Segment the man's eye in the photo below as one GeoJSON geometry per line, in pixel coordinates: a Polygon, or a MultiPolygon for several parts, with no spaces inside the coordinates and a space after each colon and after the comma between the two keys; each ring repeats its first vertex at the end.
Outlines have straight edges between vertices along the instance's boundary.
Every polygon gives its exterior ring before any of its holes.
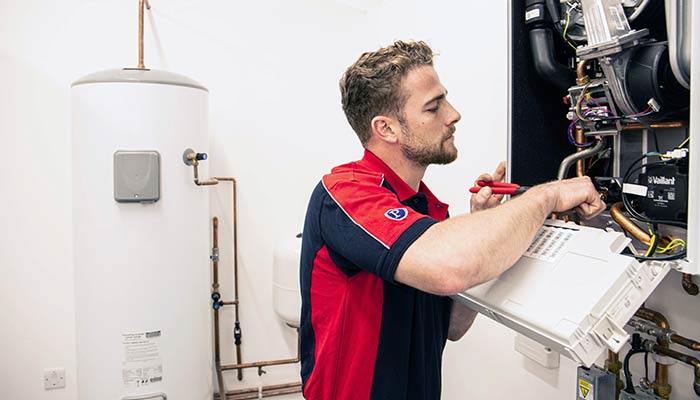
{"type": "Polygon", "coordinates": [[[435,107],[429,109],[426,111],[434,113],[438,111],[439,110],[439,106],[435,106],[435,107]]]}

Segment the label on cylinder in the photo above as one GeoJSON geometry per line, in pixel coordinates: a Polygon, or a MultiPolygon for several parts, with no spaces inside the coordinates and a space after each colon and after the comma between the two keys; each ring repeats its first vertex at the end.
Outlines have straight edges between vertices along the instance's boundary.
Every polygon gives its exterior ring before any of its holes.
{"type": "Polygon", "coordinates": [[[133,388],[144,387],[162,381],[163,377],[162,370],[162,363],[159,343],[161,336],[161,330],[138,333],[128,333],[122,334],[122,347],[123,351],[122,366],[122,374],[123,384],[125,388],[133,388]]]}

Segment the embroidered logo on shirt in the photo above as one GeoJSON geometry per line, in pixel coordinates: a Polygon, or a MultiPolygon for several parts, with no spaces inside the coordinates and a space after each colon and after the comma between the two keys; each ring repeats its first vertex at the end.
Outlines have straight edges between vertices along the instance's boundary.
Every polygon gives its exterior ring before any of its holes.
{"type": "Polygon", "coordinates": [[[405,208],[393,208],[395,209],[390,209],[385,212],[384,215],[389,219],[398,221],[402,220],[406,218],[408,214],[408,210],[405,208]]]}

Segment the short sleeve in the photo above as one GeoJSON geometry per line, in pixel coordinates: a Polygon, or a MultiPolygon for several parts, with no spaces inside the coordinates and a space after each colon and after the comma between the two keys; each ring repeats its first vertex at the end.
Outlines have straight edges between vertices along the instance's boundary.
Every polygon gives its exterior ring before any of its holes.
{"type": "Polygon", "coordinates": [[[335,181],[324,178],[323,185],[328,195],[323,202],[319,220],[322,237],[329,249],[349,261],[358,268],[372,273],[387,281],[394,282],[394,274],[401,258],[410,245],[430,227],[439,221],[403,205],[392,191],[382,185],[381,176],[374,179],[335,181]]]}

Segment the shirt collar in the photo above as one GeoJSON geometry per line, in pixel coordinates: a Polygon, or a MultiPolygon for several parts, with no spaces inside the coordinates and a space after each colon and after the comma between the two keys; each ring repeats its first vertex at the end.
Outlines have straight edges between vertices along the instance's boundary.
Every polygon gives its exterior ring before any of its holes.
{"type": "MultiPolygon", "coordinates": [[[[365,149],[364,155],[360,163],[364,164],[369,168],[383,174],[384,178],[395,191],[400,201],[403,202],[413,196],[417,193],[382,160],[375,155],[370,151],[365,149]]],[[[438,204],[446,210],[448,205],[440,201],[421,180],[419,187],[419,192],[424,193],[429,201],[430,202],[438,204]]]]}

